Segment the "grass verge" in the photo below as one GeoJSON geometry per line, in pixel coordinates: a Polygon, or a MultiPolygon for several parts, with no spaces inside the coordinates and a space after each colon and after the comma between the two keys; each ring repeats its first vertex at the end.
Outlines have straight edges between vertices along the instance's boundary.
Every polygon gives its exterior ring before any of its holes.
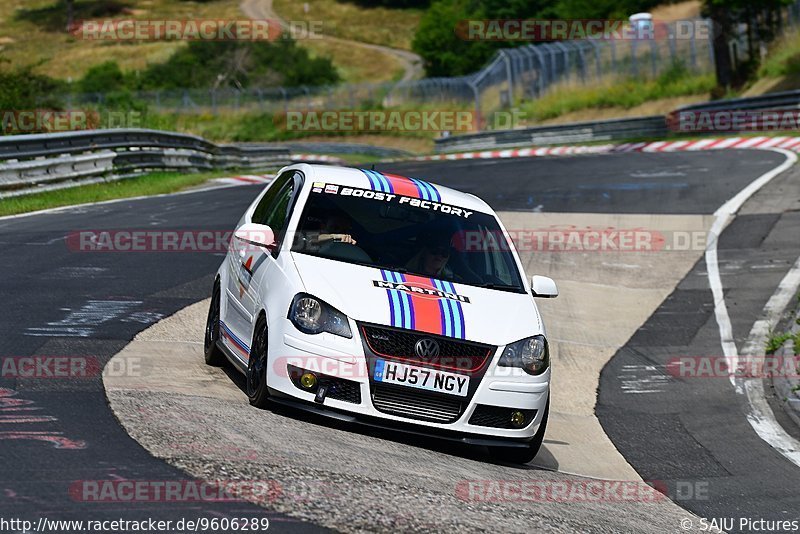
{"type": "Polygon", "coordinates": [[[274,9],[284,19],[294,21],[323,21],[322,34],[351,40],[386,46],[401,49],[410,50],[412,40],[422,14],[422,9],[404,8],[392,8],[380,6],[369,6],[367,2],[332,0],[309,0],[304,2],[295,0],[274,0],[274,9]]]}
{"type": "MultiPolygon", "coordinates": [[[[62,79],[78,79],[91,67],[106,61],[116,61],[124,71],[144,69],[149,63],[161,63],[179,48],[185,46],[185,42],[151,41],[117,41],[81,39],[66,33],[66,9],[63,0],[3,0],[0,4],[0,46],[4,57],[14,65],[36,65],[36,72],[62,79]]],[[[172,20],[239,19],[244,18],[239,8],[239,0],[217,0],[206,2],[163,0],[153,0],[138,2],[131,0],[75,0],[75,20],[96,18],[172,20]]]]}
{"type": "Polygon", "coordinates": [[[139,177],[82,186],[4,199],[0,199],[0,216],[6,216],[53,208],[118,199],[178,192],[203,183],[210,179],[238,174],[230,170],[188,174],[171,172],[161,172],[146,174],[139,177]]]}
{"type": "Polygon", "coordinates": [[[775,77],[800,74],[800,32],[794,31],[789,31],[782,37],[777,40],[770,48],[770,53],[759,68],[758,73],[758,77],[775,77]]]}
{"type": "Polygon", "coordinates": [[[715,79],[713,74],[697,75],[690,73],[683,65],[677,64],[653,80],[627,80],[612,82],[594,86],[566,86],[549,92],[541,98],[531,101],[524,101],[519,105],[528,120],[543,121],[587,109],[608,108],[630,109],[651,101],[688,95],[707,94],[715,87],[715,79]]]}

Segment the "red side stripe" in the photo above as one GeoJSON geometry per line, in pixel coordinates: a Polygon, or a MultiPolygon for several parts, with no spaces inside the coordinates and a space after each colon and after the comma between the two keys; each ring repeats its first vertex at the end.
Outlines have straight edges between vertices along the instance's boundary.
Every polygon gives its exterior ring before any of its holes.
{"type": "MultiPolygon", "coordinates": [[[[438,298],[431,296],[425,296],[414,293],[410,293],[414,313],[416,330],[428,333],[442,335],[444,334],[444,327],[442,321],[438,298]]],[[[417,286],[431,289],[435,289],[429,278],[411,275],[405,275],[406,282],[417,286]]]]}
{"type": "Polygon", "coordinates": [[[418,188],[411,180],[406,177],[385,173],[383,174],[391,184],[395,194],[415,198],[421,198],[418,188]]]}

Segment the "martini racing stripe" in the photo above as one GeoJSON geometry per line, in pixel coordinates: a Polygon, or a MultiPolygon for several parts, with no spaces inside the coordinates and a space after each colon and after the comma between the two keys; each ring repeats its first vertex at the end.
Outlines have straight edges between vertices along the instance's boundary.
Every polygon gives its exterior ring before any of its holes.
{"type": "MultiPolygon", "coordinates": [[[[415,326],[414,321],[414,312],[411,300],[408,294],[402,291],[391,289],[386,289],[390,307],[391,322],[392,326],[400,328],[413,330],[415,326]]],[[[396,283],[404,283],[405,279],[402,274],[387,270],[380,270],[384,280],[396,283]]]]}
{"type": "MultiPolygon", "coordinates": [[[[427,295],[416,293],[407,293],[410,297],[414,313],[416,330],[433,334],[444,335],[445,329],[444,323],[442,320],[441,309],[439,303],[442,299],[433,295],[427,295]]],[[[431,278],[411,275],[404,275],[405,280],[409,285],[431,289],[436,289],[431,278]]]]}
{"type": "Polygon", "coordinates": [[[388,193],[392,193],[391,186],[389,182],[382,175],[376,171],[370,170],[366,170],[362,169],[362,171],[370,181],[370,186],[372,190],[384,192],[388,193]]]}
{"type": "MultiPolygon", "coordinates": [[[[443,309],[443,314],[449,318],[448,323],[452,328],[451,333],[444,334],[456,338],[465,339],[465,323],[462,306],[461,302],[448,299],[440,299],[440,305],[443,309]]],[[[432,279],[436,285],[437,289],[452,294],[457,295],[454,285],[450,282],[439,281],[432,279]]]]}
{"type": "Polygon", "coordinates": [[[234,334],[224,322],[220,320],[220,325],[223,337],[230,341],[233,346],[248,359],[250,354],[250,348],[234,334]]]}
{"type": "MultiPolygon", "coordinates": [[[[462,306],[461,302],[439,296],[386,288],[387,297],[389,304],[391,323],[393,327],[408,329],[460,339],[465,339],[465,324],[462,306]]],[[[396,283],[405,284],[411,287],[420,287],[457,295],[455,288],[452,283],[414,275],[407,275],[387,270],[381,270],[382,280],[396,283]]]]}
{"type": "Polygon", "coordinates": [[[441,196],[437,189],[431,184],[422,180],[391,174],[385,174],[377,171],[361,169],[370,182],[370,187],[372,190],[425,200],[441,202],[441,196]]]}

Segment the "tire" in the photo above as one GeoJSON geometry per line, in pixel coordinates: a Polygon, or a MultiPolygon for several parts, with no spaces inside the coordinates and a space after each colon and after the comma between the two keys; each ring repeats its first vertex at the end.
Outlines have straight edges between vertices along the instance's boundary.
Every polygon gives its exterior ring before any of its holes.
{"type": "Polygon", "coordinates": [[[549,397],[548,399],[541,423],[536,433],[531,441],[524,448],[508,447],[490,447],[489,450],[492,457],[497,460],[510,463],[523,464],[527,464],[535,458],[539,451],[543,442],[549,416],[549,397]]]}
{"type": "Polygon", "coordinates": [[[269,396],[266,377],[268,362],[268,331],[265,318],[262,316],[258,320],[255,328],[247,370],[246,377],[246,391],[251,405],[262,409],[266,408],[269,396]]]}
{"type": "Polygon", "coordinates": [[[211,302],[209,309],[204,339],[204,348],[205,364],[212,366],[222,366],[225,362],[226,358],[217,345],[220,338],[220,285],[218,279],[214,284],[211,302]]]}

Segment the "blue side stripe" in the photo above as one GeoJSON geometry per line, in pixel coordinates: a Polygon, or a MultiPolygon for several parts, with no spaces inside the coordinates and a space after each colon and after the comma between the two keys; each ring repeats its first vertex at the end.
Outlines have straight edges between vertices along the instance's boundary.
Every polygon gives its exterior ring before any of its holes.
{"type": "MultiPolygon", "coordinates": [[[[465,323],[462,306],[460,301],[449,301],[454,317],[455,333],[454,337],[465,339],[465,323]]],[[[451,282],[443,282],[448,293],[457,294],[453,285],[451,282]]]]}
{"type": "MultiPolygon", "coordinates": [[[[404,313],[406,328],[415,329],[415,317],[414,313],[413,302],[410,295],[402,291],[402,296],[405,300],[406,304],[406,310],[403,310],[408,314],[404,313]]],[[[398,282],[404,283],[407,281],[404,275],[400,273],[396,273],[398,278],[398,282]]]]}
{"type": "MultiPolygon", "coordinates": [[[[390,306],[392,310],[392,325],[396,327],[402,327],[404,314],[405,313],[404,306],[405,303],[402,297],[402,294],[396,290],[386,290],[390,293],[391,301],[390,306]]],[[[385,272],[391,282],[398,282],[394,273],[390,271],[385,271],[385,272]]]]}
{"type": "Polygon", "coordinates": [[[369,170],[370,175],[373,176],[378,186],[376,190],[389,193],[391,192],[389,183],[384,176],[375,171],[369,170]]]}
{"type": "Polygon", "coordinates": [[[413,178],[409,179],[414,183],[418,190],[422,199],[425,200],[431,200],[429,193],[421,181],[413,178]]]}
{"type": "Polygon", "coordinates": [[[238,338],[230,329],[224,322],[220,321],[220,325],[232,340],[236,344],[241,348],[245,350],[245,352],[250,353],[250,347],[238,338]]]}
{"type": "Polygon", "coordinates": [[[387,189],[383,180],[382,179],[376,172],[369,170],[370,175],[373,177],[377,185],[377,189],[378,191],[387,192],[387,189]]]}
{"type": "MultiPolygon", "coordinates": [[[[387,297],[389,302],[390,310],[390,314],[391,322],[392,326],[396,326],[397,321],[396,320],[396,309],[393,296],[392,294],[392,290],[386,288],[387,297]]],[[[381,274],[384,281],[388,281],[387,278],[387,274],[385,270],[381,270],[381,274]]]]}
{"type": "Polygon", "coordinates": [[[427,189],[432,200],[434,200],[438,202],[442,200],[436,188],[429,183],[424,181],[420,180],[420,183],[427,189]]]}
{"type": "Polygon", "coordinates": [[[382,191],[382,184],[377,178],[372,171],[368,170],[362,169],[362,172],[370,179],[371,187],[374,190],[378,191],[382,191]]]}
{"type": "Polygon", "coordinates": [[[369,173],[367,170],[361,169],[362,173],[369,179],[371,189],[375,190],[376,188],[376,184],[374,179],[369,173]]]}
{"type": "Polygon", "coordinates": [[[377,171],[372,171],[376,174],[375,175],[379,177],[385,185],[386,188],[386,192],[393,193],[394,193],[394,189],[390,180],[385,176],[381,173],[377,171]]]}
{"type": "MultiPolygon", "coordinates": [[[[451,337],[453,337],[453,320],[451,310],[449,306],[449,299],[439,299],[439,303],[442,319],[442,323],[444,326],[444,335],[451,337]]],[[[445,291],[444,283],[436,279],[432,279],[436,288],[441,291],[445,291]]]]}
{"type": "Polygon", "coordinates": [[[440,299],[438,303],[440,310],[440,317],[443,327],[443,335],[447,336],[452,337],[450,326],[447,315],[445,311],[445,303],[440,299]]]}

